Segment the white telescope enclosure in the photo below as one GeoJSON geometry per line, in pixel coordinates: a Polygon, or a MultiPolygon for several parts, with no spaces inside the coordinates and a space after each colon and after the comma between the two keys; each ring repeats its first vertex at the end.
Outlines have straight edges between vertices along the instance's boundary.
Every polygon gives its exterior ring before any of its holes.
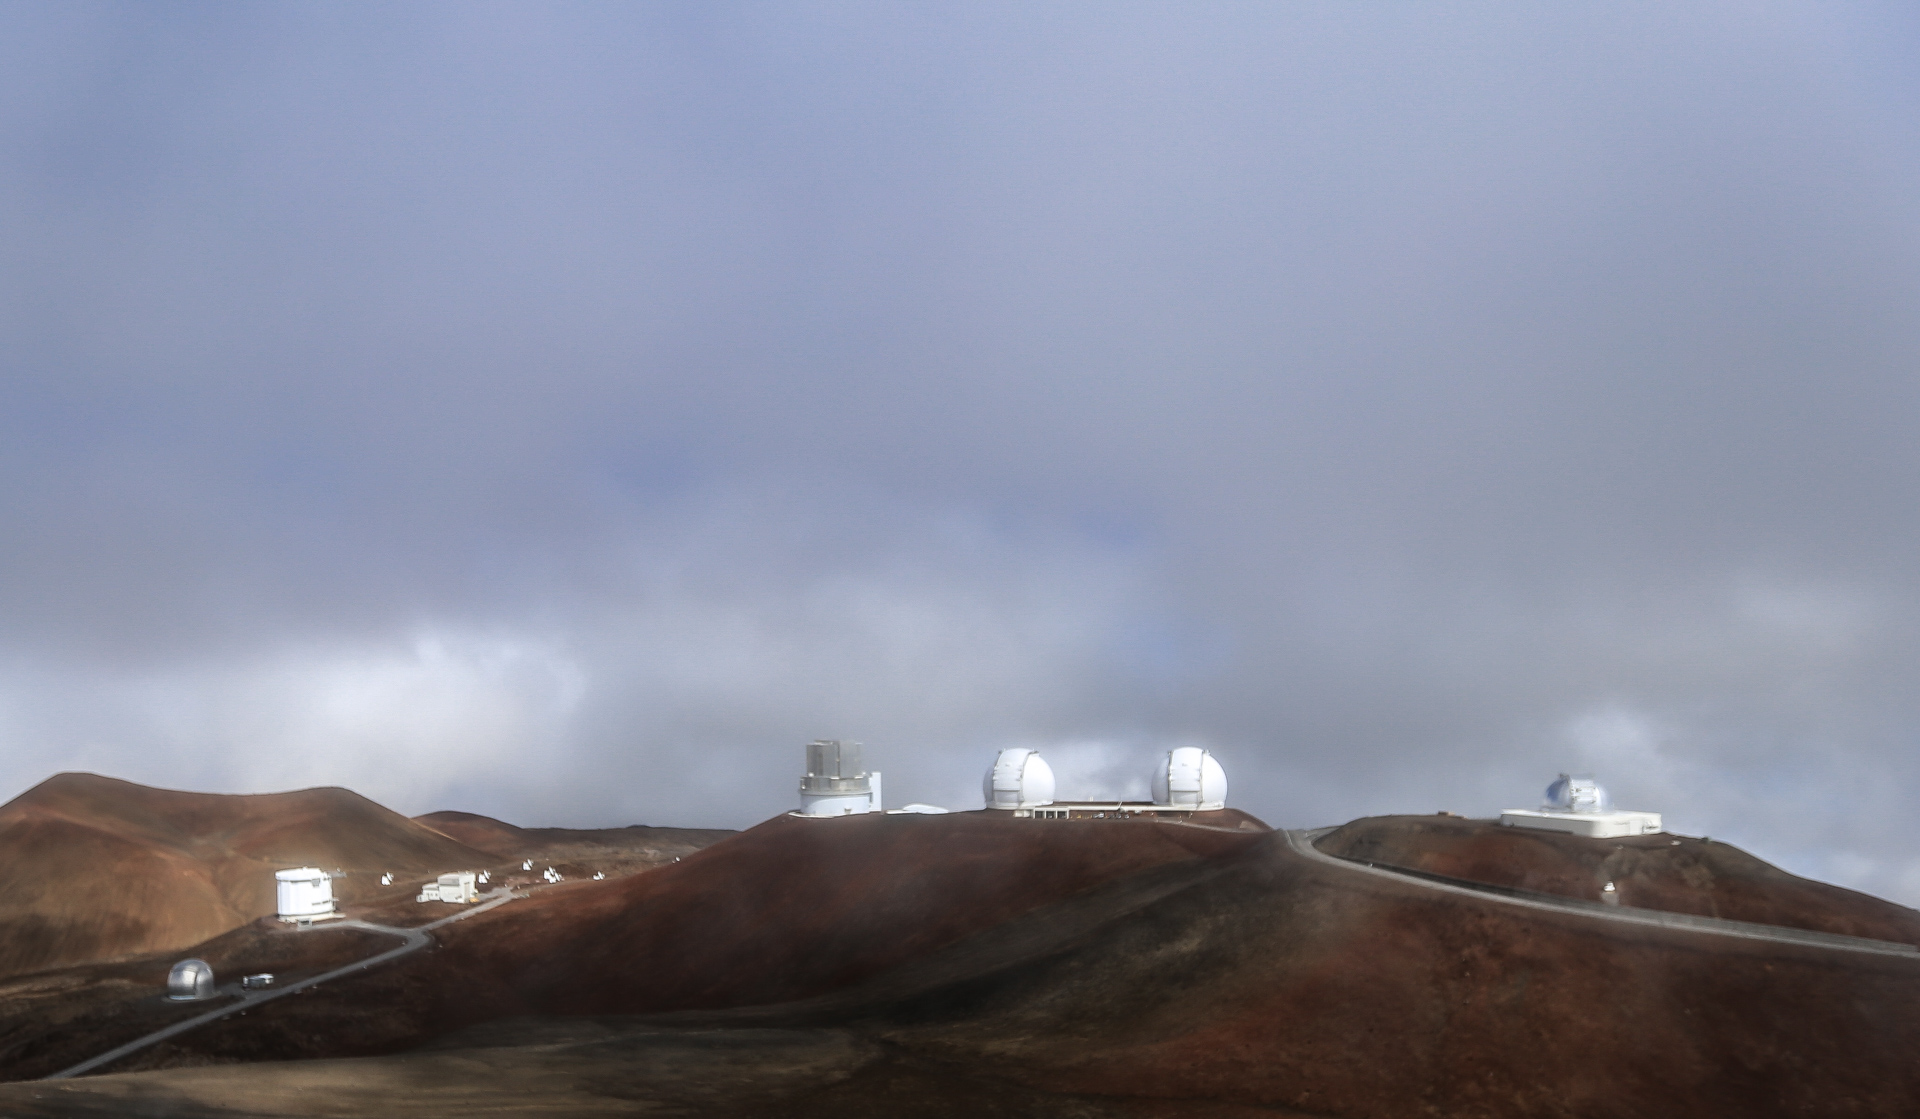
{"type": "Polygon", "coordinates": [[[335,899],[332,892],[330,875],[313,866],[281,870],[276,873],[278,915],[285,920],[309,919],[334,914],[335,899]]]}
{"type": "Polygon", "coordinates": [[[984,778],[983,789],[986,808],[1012,811],[1053,804],[1056,785],[1053,771],[1037,750],[1026,748],[1010,748],[1001,750],[984,778]]]}
{"type": "Polygon", "coordinates": [[[214,973],[209,964],[199,958],[191,958],[178,962],[170,971],[167,983],[169,999],[175,1001],[200,1001],[213,998],[216,993],[214,973]]]}
{"type": "Polygon", "coordinates": [[[1206,749],[1188,746],[1171,750],[1153,773],[1151,783],[1155,805],[1192,809],[1198,811],[1213,811],[1225,808],[1227,782],[1223,767],[1206,749]]]}
{"type": "Polygon", "coordinates": [[[1659,813],[1613,809],[1607,791],[1590,776],[1561,773],[1547,788],[1540,809],[1513,809],[1502,812],[1500,823],[1505,826],[1554,831],[1591,838],[1610,838],[1657,833],[1662,830],[1662,819],[1659,813]]]}
{"type": "Polygon", "coordinates": [[[799,788],[801,803],[799,815],[814,817],[831,817],[872,812],[879,807],[880,773],[870,773],[862,767],[862,744],[856,741],[816,740],[807,745],[807,769],[799,788]]]}

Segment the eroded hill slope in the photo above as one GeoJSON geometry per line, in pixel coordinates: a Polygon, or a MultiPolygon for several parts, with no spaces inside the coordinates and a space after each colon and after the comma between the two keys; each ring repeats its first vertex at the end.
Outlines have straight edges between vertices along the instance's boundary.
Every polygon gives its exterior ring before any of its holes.
{"type": "Polygon", "coordinates": [[[274,870],[307,864],[347,872],[334,887],[346,899],[380,872],[432,872],[487,863],[485,854],[343,788],[321,788],[261,795],[208,794],[157,789],[93,774],[66,773],[53,776],[0,808],[0,976],[89,961],[186,948],[275,911],[274,870]]]}

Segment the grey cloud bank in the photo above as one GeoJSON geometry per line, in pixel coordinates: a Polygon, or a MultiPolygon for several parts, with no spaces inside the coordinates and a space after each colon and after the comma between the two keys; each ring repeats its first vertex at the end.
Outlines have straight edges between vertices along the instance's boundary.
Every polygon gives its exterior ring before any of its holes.
{"type": "Polygon", "coordinates": [[[1124,794],[1168,744],[1201,741],[1227,761],[1237,803],[1279,824],[1527,805],[1561,768],[1593,769],[1623,801],[1806,873],[1920,904],[1920,847],[1906,806],[1920,782],[1916,538],[1920,493],[1920,203],[1911,13],[1873,7],[1111,7],[698,6],[414,6],[390,10],[32,5],[0,7],[0,750],[10,795],[63,768],[226,792],[344,783],[411,813],[458,806],[526,823],[743,825],[790,806],[800,743],[822,734],[865,739],[893,798],[971,804],[994,747],[1040,745],[1069,789],[1124,794]]]}

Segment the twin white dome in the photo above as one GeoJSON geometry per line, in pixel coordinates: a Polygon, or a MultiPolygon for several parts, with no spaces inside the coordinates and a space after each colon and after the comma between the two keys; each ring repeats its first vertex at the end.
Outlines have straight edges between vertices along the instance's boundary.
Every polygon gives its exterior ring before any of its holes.
{"type": "MultiPolygon", "coordinates": [[[[1201,811],[1224,809],[1228,784],[1222,767],[1206,749],[1191,746],[1172,749],[1154,771],[1151,781],[1154,805],[1201,811]]],[[[984,778],[983,789],[986,806],[993,809],[1025,809],[1053,804],[1056,786],[1053,770],[1037,751],[1027,748],[1002,749],[984,778]]]]}
{"type": "Polygon", "coordinates": [[[1020,809],[1053,804],[1056,785],[1053,770],[1035,749],[1010,748],[1001,750],[982,782],[986,807],[996,809],[1020,809]]]}
{"type": "Polygon", "coordinates": [[[1227,783],[1223,768],[1205,749],[1190,746],[1173,749],[1154,772],[1152,779],[1152,794],[1156,804],[1206,811],[1224,809],[1227,790],[1227,783]]]}

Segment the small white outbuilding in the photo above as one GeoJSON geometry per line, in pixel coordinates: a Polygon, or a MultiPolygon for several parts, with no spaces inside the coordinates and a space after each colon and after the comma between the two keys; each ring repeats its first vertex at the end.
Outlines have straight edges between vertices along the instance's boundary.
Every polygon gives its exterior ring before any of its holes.
{"type": "Polygon", "coordinates": [[[308,921],[336,915],[331,875],[313,866],[280,870],[276,874],[278,916],[284,921],[308,921]]]}
{"type": "Polygon", "coordinates": [[[477,874],[471,870],[440,875],[436,882],[425,884],[416,902],[440,902],[466,904],[478,901],[477,874]]]}

